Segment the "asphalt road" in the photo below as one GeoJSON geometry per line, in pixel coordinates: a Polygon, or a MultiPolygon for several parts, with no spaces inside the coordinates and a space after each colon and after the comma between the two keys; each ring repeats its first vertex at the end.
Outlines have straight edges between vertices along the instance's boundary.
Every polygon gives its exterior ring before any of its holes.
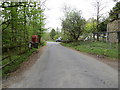
{"type": "Polygon", "coordinates": [[[67,48],[60,45],[60,44],[53,42],[48,42],[46,47],[42,55],[30,69],[23,73],[22,78],[23,76],[22,80],[18,81],[18,82],[11,85],[10,88],[117,88],[118,86],[118,71],[105,64],[99,61],[92,57],[84,55],[84,54],[78,52],[67,48]]]}

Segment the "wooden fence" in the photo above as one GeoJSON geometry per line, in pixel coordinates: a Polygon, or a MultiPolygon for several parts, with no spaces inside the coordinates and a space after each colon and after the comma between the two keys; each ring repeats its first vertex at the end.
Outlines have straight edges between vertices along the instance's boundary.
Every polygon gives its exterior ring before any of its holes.
{"type": "Polygon", "coordinates": [[[119,43],[120,41],[120,31],[115,31],[111,32],[94,32],[93,35],[93,40],[101,41],[100,39],[101,37],[103,42],[104,41],[112,43],[112,42],[115,43],[113,42],[119,43]],[[114,40],[113,41],[109,38],[114,38],[114,40]],[[97,38],[94,37],[97,36],[97,38]],[[114,34],[116,35],[111,35],[114,34]],[[113,37],[116,36],[115,38],[113,37]]]}
{"type": "MultiPolygon", "coordinates": [[[[11,59],[13,55],[12,54],[9,54],[2,56],[2,59],[0,61],[1,66],[0,64],[0,70],[6,67],[7,66],[8,66],[15,62],[19,60],[19,57],[14,59],[11,59]],[[10,59],[8,60],[10,61],[5,64],[2,63],[7,59],[10,59]]],[[[18,45],[15,47],[11,49],[15,50],[17,48],[18,49],[20,47],[25,46],[24,48],[25,48],[25,49],[15,54],[16,55],[21,55],[28,51],[29,49],[30,51],[30,49],[26,47],[26,45],[18,45]]],[[[10,49],[11,48],[7,48],[7,52],[2,53],[4,54],[5,53],[9,53],[10,49]]],[[[15,52],[17,52],[16,50],[15,52]]],[[[10,53],[12,53],[11,51],[10,53]]]]}

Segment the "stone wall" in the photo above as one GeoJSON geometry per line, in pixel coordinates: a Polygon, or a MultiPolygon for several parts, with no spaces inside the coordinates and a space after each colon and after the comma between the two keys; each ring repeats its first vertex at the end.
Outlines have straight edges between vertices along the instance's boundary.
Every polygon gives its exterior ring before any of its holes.
{"type": "MultiPolygon", "coordinates": [[[[110,22],[107,26],[107,32],[120,31],[120,20],[116,20],[112,22],[110,22]]],[[[118,42],[118,38],[117,33],[109,33],[108,38],[109,41],[115,43],[113,42],[118,42]]]]}

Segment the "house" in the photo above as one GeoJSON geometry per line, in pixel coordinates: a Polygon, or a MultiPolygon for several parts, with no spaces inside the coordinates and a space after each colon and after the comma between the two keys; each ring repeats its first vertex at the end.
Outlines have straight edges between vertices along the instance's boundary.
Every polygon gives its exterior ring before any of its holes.
{"type": "Polygon", "coordinates": [[[107,32],[113,32],[115,33],[108,33],[108,38],[109,42],[116,43],[114,42],[118,42],[118,37],[117,32],[114,32],[115,31],[120,31],[120,19],[116,20],[115,20],[109,23],[108,22],[107,28],[107,32]]]}

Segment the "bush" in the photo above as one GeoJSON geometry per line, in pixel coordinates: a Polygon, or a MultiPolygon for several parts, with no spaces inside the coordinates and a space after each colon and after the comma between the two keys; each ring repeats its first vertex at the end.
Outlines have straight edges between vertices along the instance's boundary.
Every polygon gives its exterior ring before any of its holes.
{"type": "Polygon", "coordinates": [[[40,46],[42,46],[46,45],[46,41],[41,41],[40,46]]]}

